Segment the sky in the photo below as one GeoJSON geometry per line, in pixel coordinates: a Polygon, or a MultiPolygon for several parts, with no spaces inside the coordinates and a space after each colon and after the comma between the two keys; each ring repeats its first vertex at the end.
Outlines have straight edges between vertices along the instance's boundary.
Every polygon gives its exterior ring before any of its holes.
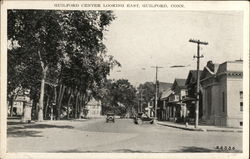
{"type": "Polygon", "coordinates": [[[147,81],[151,82],[155,82],[155,69],[150,66],[162,66],[158,73],[158,80],[161,82],[168,82],[173,83],[175,78],[185,78],[186,80],[189,70],[196,70],[196,61],[193,57],[197,52],[197,44],[189,42],[189,39],[197,39],[208,42],[210,44],[201,46],[201,54],[205,56],[201,60],[200,68],[202,69],[206,65],[207,61],[211,60],[216,63],[222,63],[226,61],[231,61],[241,59],[243,58],[243,17],[241,12],[231,11],[163,11],[137,11],[122,11],[114,11],[116,18],[107,29],[104,42],[107,48],[108,54],[112,56],[121,63],[122,67],[113,69],[109,77],[107,78],[116,79],[128,79],[132,84],[136,86],[147,81]],[[169,67],[174,65],[184,65],[188,67],[171,68],[169,67]]]}

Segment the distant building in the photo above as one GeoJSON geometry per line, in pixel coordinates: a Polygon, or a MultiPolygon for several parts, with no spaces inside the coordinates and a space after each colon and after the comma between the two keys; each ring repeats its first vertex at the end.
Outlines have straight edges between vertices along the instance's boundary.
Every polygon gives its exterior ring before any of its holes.
{"type": "Polygon", "coordinates": [[[100,117],[101,115],[101,103],[100,101],[93,98],[88,102],[87,106],[86,104],[87,115],[86,117],[92,118],[96,117],[100,117]]]}
{"type": "Polygon", "coordinates": [[[169,120],[170,116],[170,112],[169,101],[169,97],[174,93],[171,89],[170,87],[169,89],[164,91],[161,96],[160,100],[162,101],[163,105],[162,109],[161,110],[161,118],[162,116],[161,120],[169,120]]]}
{"type": "Polygon", "coordinates": [[[215,64],[211,61],[209,61],[202,72],[201,77],[201,83],[203,91],[203,115],[202,119],[206,121],[208,124],[220,126],[235,127],[241,127],[243,124],[243,80],[242,82],[243,74],[243,60],[238,60],[236,61],[227,61],[219,65],[215,64]]]}
{"type": "MultiPolygon", "coordinates": [[[[163,82],[159,82],[158,85],[158,100],[157,98],[158,102],[157,113],[157,118],[161,120],[163,113],[162,115],[163,105],[163,101],[160,100],[161,96],[163,92],[168,90],[172,87],[172,83],[163,82]]],[[[145,109],[147,114],[149,115],[147,116],[153,117],[155,113],[155,95],[148,104],[148,105],[145,109]]]]}
{"type": "Polygon", "coordinates": [[[13,116],[22,116],[24,111],[25,104],[30,101],[29,95],[29,91],[25,90],[23,90],[19,91],[16,95],[14,95],[15,97],[12,102],[13,102],[12,105],[13,104],[11,108],[11,102],[12,101],[8,101],[8,115],[11,115],[11,111],[13,112],[12,115],[13,116]],[[12,111],[11,109],[12,107],[12,111]]]}
{"type": "Polygon", "coordinates": [[[183,99],[185,99],[187,95],[187,89],[185,83],[186,80],[184,79],[175,79],[175,80],[171,89],[172,91],[168,98],[168,103],[166,107],[168,116],[167,117],[168,120],[176,122],[180,122],[184,120],[187,117],[188,113],[186,105],[183,101],[183,99]]]}
{"type": "MultiPolygon", "coordinates": [[[[189,121],[194,121],[196,115],[195,112],[196,107],[197,91],[197,70],[190,70],[187,77],[185,84],[187,88],[187,94],[186,98],[184,98],[182,102],[186,103],[187,108],[188,112],[188,115],[189,121]]],[[[203,114],[202,98],[203,92],[202,93],[202,89],[200,86],[199,97],[199,118],[201,118],[203,114]]],[[[203,70],[199,70],[199,75],[201,75],[202,71],[203,70]]]]}

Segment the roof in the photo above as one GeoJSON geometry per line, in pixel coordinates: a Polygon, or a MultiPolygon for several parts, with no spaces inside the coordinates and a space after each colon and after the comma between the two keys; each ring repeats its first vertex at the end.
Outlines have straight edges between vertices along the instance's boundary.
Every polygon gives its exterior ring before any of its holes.
{"type": "Polygon", "coordinates": [[[186,86],[185,85],[186,79],[180,79],[176,78],[175,81],[177,85],[181,88],[185,88],[186,86]]]}
{"type": "Polygon", "coordinates": [[[174,83],[171,89],[174,90],[175,90],[176,87],[179,87],[181,89],[187,88],[186,87],[185,83],[186,79],[182,79],[176,78],[174,81],[174,83]]]}
{"type": "Polygon", "coordinates": [[[210,77],[217,73],[218,69],[220,65],[221,64],[215,63],[211,62],[213,61],[208,61],[206,66],[204,68],[201,74],[200,78],[203,79],[206,77],[210,77]]]}
{"type": "Polygon", "coordinates": [[[159,92],[162,92],[166,90],[171,89],[171,88],[173,84],[172,83],[160,82],[159,83],[159,92]]]}
{"type": "MultiPolygon", "coordinates": [[[[161,98],[163,94],[163,92],[165,92],[171,90],[173,84],[171,83],[163,82],[159,82],[159,91],[158,98],[161,98]]],[[[155,97],[153,97],[152,96],[151,101],[155,99],[155,97]]]]}
{"type": "Polygon", "coordinates": [[[100,105],[100,101],[95,99],[96,98],[91,98],[89,102],[88,101],[87,106],[94,106],[92,105],[96,106],[94,105],[100,105]]]}
{"type": "Polygon", "coordinates": [[[172,88],[169,89],[162,92],[161,99],[163,99],[168,97],[174,92],[170,89],[172,88]]]}
{"type": "Polygon", "coordinates": [[[181,86],[179,87],[184,86],[185,86],[185,83],[186,79],[175,79],[176,83],[177,81],[178,86],[181,86]]]}
{"type": "Polygon", "coordinates": [[[243,72],[243,63],[242,59],[241,61],[239,60],[235,60],[237,61],[227,61],[221,64],[220,65],[218,69],[217,74],[224,72],[234,71],[235,72],[243,72]]]}
{"type": "MultiPolygon", "coordinates": [[[[197,70],[190,70],[188,76],[186,80],[185,85],[187,85],[191,83],[196,83],[197,79],[197,70]]],[[[202,71],[203,70],[199,70],[199,74],[201,75],[202,71]]]]}
{"type": "Polygon", "coordinates": [[[204,80],[211,77],[215,77],[222,74],[230,72],[235,72],[237,76],[239,76],[240,78],[242,71],[243,73],[243,60],[236,60],[234,61],[225,61],[225,62],[221,64],[213,63],[212,61],[208,61],[206,66],[204,68],[201,75],[201,80],[204,80]]]}

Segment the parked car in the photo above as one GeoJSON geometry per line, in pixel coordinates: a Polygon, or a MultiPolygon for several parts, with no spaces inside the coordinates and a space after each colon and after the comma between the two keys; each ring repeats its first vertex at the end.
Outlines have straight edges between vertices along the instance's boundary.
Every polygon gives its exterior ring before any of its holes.
{"type": "Polygon", "coordinates": [[[143,113],[138,113],[134,118],[134,123],[140,125],[144,123],[148,123],[153,124],[154,122],[154,118],[153,117],[149,117],[147,114],[143,113]]]}
{"type": "Polygon", "coordinates": [[[115,114],[113,113],[107,113],[106,122],[108,123],[110,121],[114,123],[115,121],[115,114]]]}
{"type": "Polygon", "coordinates": [[[125,115],[120,115],[121,120],[122,119],[125,118],[125,115]]]}

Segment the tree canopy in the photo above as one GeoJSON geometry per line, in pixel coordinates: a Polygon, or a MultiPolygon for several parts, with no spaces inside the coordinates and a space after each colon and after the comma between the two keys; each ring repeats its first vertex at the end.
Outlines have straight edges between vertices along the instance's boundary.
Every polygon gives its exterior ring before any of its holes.
{"type": "Polygon", "coordinates": [[[118,80],[108,80],[103,88],[102,103],[104,111],[114,111],[116,114],[121,115],[125,115],[123,114],[127,112],[131,112],[131,111],[136,104],[136,90],[133,85],[131,85],[129,81],[126,79],[120,79],[118,80]]]}
{"type": "Polygon", "coordinates": [[[154,97],[155,93],[155,84],[152,82],[146,82],[144,83],[139,85],[138,90],[140,95],[141,93],[142,95],[142,97],[143,101],[147,103],[154,97]]]}
{"type": "Polygon", "coordinates": [[[64,92],[69,92],[71,99],[73,96],[82,104],[88,100],[89,93],[88,92],[102,84],[113,67],[121,64],[112,57],[106,54],[106,47],[103,42],[104,36],[104,32],[115,18],[113,11],[68,11],[46,10],[8,10],[8,41],[10,46],[8,50],[8,91],[9,93],[19,85],[36,91],[39,96],[39,109],[38,120],[43,121],[44,96],[47,91],[55,91],[54,101],[58,104],[63,101],[64,92]],[[46,89],[46,84],[55,89],[46,89]]]}

